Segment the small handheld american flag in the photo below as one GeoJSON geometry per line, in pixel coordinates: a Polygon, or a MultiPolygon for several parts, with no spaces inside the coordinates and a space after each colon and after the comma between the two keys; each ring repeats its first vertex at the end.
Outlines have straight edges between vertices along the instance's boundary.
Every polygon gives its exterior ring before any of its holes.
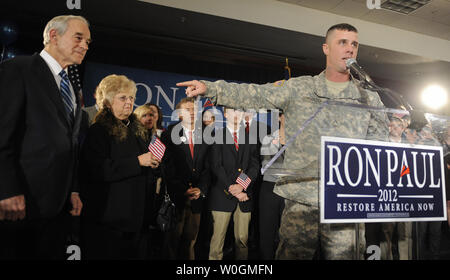
{"type": "Polygon", "coordinates": [[[243,187],[245,191],[247,189],[251,182],[251,180],[246,174],[242,172],[236,180],[236,184],[237,183],[243,187]]]}
{"type": "Polygon", "coordinates": [[[162,158],[164,155],[166,147],[165,146],[156,136],[157,135],[154,135],[148,147],[150,152],[157,158],[160,160],[162,160],[162,158]]]}

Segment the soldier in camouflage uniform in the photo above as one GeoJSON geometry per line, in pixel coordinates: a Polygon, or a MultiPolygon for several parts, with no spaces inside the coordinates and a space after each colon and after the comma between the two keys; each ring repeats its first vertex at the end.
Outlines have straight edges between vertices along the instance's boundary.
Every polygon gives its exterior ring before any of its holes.
{"type": "MultiPolygon", "coordinates": [[[[312,259],[316,257],[328,259],[353,259],[362,252],[355,252],[355,224],[320,224],[319,209],[319,178],[320,136],[334,136],[363,139],[387,140],[388,132],[387,126],[388,122],[385,114],[343,106],[325,105],[308,126],[295,139],[285,151],[284,169],[297,174],[293,176],[282,176],[275,185],[274,192],[285,198],[285,208],[282,216],[280,230],[280,241],[276,255],[276,259],[312,259]]],[[[358,47],[357,31],[353,26],[346,24],[331,26],[327,33],[326,40],[322,47],[327,59],[326,69],[317,76],[302,76],[278,83],[261,85],[228,83],[222,80],[214,82],[202,81],[192,81],[176,84],[180,86],[187,86],[186,93],[191,97],[202,93],[216,104],[242,109],[282,109],[285,115],[285,127],[286,139],[290,139],[299,129],[319,108],[326,101],[335,101],[379,107],[383,106],[377,93],[362,89],[357,80],[353,80],[345,63],[348,58],[356,58],[358,47]]]]}

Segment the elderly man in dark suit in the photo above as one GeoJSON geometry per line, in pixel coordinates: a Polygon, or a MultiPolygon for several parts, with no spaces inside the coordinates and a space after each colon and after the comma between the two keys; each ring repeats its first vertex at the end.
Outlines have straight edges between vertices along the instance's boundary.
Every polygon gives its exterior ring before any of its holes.
{"type": "Polygon", "coordinates": [[[81,106],[79,92],[76,93],[67,76],[67,66],[75,64],[81,64],[87,51],[91,39],[88,21],[81,16],[58,16],[49,21],[44,31],[44,48],[40,54],[35,54],[29,57],[19,57],[0,63],[0,98],[9,102],[3,109],[0,118],[1,131],[0,140],[0,258],[62,258],[64,254],[64,240],[63,223],[67,202],[71,203],[70,213],[75,216],[80,215],[82,204],[76,189],[76,169],[78,154],[78,136],[81,119],[81,106]]]}

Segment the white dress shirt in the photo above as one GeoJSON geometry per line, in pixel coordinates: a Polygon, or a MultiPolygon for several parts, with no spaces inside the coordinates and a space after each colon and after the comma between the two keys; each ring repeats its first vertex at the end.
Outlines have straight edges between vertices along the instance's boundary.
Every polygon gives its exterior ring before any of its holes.
{"type": "MultiPolygon", "coordinates": [[[[227,122],[227,126],[226,126],[228,130],[231,134],[233,136],[234,136],[233,133],[237,133],[236,134],[237,139],[239,140],[239,130],[240,132],[239,125],[237,130],[234,130],[234,124],[230,124],[232,123],[228,124],[227,122]]],[[[238,143],[240,142],[238,140],[238,143]]]]}
{"type": "MultiPolygon", "coordinates": [[[[186,138],[186,143],[187,145],[190,141],[190,138],[191,134],[190,134],[191,132],[193,136],[194,130],[189,129],[182,125],[183,131],[186,138]]],[[[191,143],[195,144],[194,141],[191,143]]]]}
{"type": "MultiPolygon", "coordinates": [[[[40,55],[45,61],[49,67],[54,77],[56,84],[60,90],[60,86],[62,78],[58,75],[63,69],[59,63],[46,51],[43,49],[40,53],[40,55]]],[[[76,100],[73,88],[70,82],[69,84],[71,95],[71,101],[74,109],[73,111],[74,116],[77,108],[76,100]]],[[[67,69],[64,69],[66,72],[67,74],[67,69]]]]}

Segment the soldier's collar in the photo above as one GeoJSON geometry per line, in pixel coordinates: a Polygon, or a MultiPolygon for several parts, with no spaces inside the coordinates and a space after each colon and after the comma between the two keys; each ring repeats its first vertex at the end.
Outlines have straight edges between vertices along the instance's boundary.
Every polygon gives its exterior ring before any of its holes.
{"type": "Polygon", "coordinates": [[[327,87],[325,74],[325,70],[318,75],[314,77],[315,83],[315,89],[316,87],[315,93],[318,97],[322,98],[333,99],[350,99],[359,100],[360,96],[357,86],[355,83],[355,79],[350,75],[350,82],[347,87],[342,90],[341,92],[337,93],[333,93],[329,91],[327,87]]]}

